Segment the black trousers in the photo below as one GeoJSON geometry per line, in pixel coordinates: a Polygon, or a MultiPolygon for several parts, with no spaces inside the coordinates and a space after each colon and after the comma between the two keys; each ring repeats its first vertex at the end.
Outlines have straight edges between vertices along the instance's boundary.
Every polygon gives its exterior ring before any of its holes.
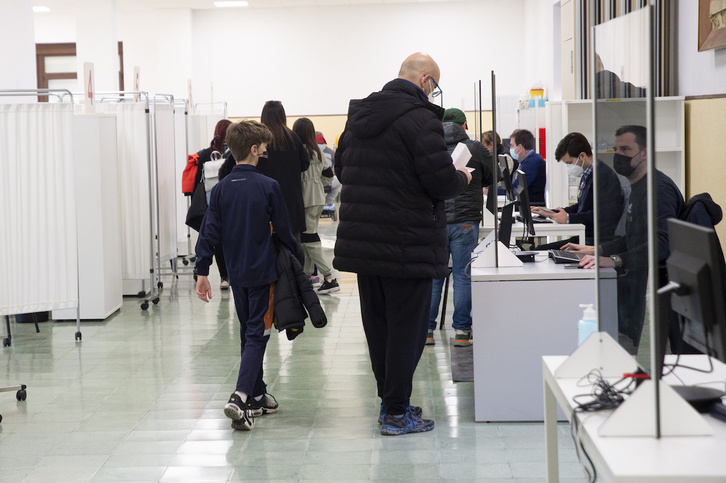
{"type": "Polygon", "coordinates": [[[358,275],[358,285],[360,297],[362,321],[367,340],[372,367],[377,383],[378,394],[386,408],[388,414],[402,414],[409,405],[412,391],[412,379],[425,345],[432,290],[432,279],[406,279],[390,277],[358,275]]]}

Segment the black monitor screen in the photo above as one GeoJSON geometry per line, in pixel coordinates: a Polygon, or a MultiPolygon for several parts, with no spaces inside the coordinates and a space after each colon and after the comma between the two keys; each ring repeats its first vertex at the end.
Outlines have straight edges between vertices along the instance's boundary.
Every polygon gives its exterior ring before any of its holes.
{"type": "Polygon", "coordinates": [[[519,213],[524,223],[529,236],[534,236],[535,234],[534,225],[530,208],[530,204],[527,187],[526,176],[524,172],[518,169],[516,172],[518,182],[518,186],[516,189],[516,193],[519,204],[519,213]]]}
{"type": "Polygon", "coordinates": [[[668,280],[681,286],[671,293],[671,308],[682,317],[683,340],[703,352],[726,363],[726,298],[724,277],[726,273],[723,254],[718,238],[714,229],[675,219],[668,219],[670,252],[667,262],[668,280]]]}
{"type": "Polygon", "coordinates": [[[502,188],[504,189],[506,198],[510,201],[515,201],[515,197],[512,180],[512,176],[508,161],[510,158],[506,155],[499,154],[497,158],[498,158],[499,173],[499,179],[501,183],[502,188]]]}

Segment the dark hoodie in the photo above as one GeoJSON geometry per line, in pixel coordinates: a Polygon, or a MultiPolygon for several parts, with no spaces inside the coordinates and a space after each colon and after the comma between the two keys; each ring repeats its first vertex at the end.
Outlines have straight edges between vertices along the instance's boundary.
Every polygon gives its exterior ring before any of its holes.
{"type": "Polygon", "coordinates": [[[446,250],[444,200],[459,195],[467,185],[466,175],[455,169],[447,151],[441,120],[444,110],[430,103],[422,90],[404,79],[395,79],[365,99],[350,101],[347,124],[335,156],[335,171],[342,184],[340,217],[335,248],[334,266],[339,270],[361,274],[406,278],[444,278],[448,272],[448,254],[446,250]]]}
{"type": "Polygon", "coordinates": [[[459,143],[465,143],[472,156],[467,165],[475,170],[471,173],[472,179],[463,193],[455,198],[446,201],[446,216],[448,224],[455,224],[469,222],[479,223],[482,219],[483,194],[482,187],[492,185],[492,158],[490,153],[480,142],[470,139],[462,127],[455,123],[447,122],[443,124],[445,139],[449,153],[453,151],[459,143]]]}

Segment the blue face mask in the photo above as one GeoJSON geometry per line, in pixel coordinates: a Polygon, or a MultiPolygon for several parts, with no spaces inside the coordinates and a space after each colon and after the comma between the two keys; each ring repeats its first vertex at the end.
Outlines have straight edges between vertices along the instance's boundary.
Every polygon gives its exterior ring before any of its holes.
{"type": "Polygon", "coordinates": [[[518,155],[516,153],[514,148],[510,148],[510,155],[514,160],[518,160],[518,155]]]}

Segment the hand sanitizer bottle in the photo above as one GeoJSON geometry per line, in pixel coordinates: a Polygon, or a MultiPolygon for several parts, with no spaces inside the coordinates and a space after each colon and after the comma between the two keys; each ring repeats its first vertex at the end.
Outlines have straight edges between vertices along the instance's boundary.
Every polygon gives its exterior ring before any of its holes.
{"type": "Polygon", "coordinates": [[[597,331],[597,314],[592,304],[580,304],[580,308],[584,309],[582,319],[578,321],[578,346],[591,334],[597,331]]]}

